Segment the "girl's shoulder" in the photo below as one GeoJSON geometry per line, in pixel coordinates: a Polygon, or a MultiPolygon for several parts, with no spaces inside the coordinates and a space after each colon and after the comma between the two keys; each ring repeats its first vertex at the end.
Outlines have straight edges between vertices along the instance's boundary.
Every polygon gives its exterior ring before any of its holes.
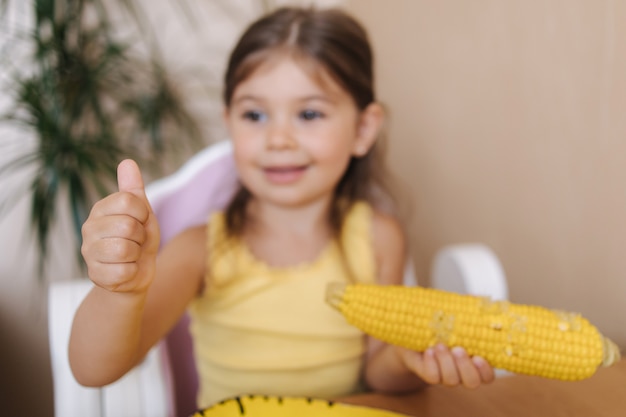
{"type": "Polygon", "coordinates": [[[369,229],[374,241],[404,241],[404,232],[398,219],[387,212],[377,208],[368,202],[359,201],[354,203],[347,216],[345,221],[351,228],[353,224],[364,225],[369,229]]]}
{"type": "Polygon", "coordinates": [[[207,241],[208,226],[206,224],[202,225],[193,226],[184,230],[175,236],[170,240],[164,244],[161,250],[161,257],[164,254],[175,254],[175,257],[186,262],[193,258],[201,258],[205,256],[206,241],[207,241]]]}
{"type": "Polygon", "coordinates": [[[379,242],[386,245],[392,243],[396,243],[396,244],[404,242],[405,237],[403,229],[397,218],[383,211],[372,208],[372,234],[375,242],[379,242]]]}
{"type": "Polygon", "coordinates": [[[162,245],[158,256],[167,260],[166,262],[177,265],[184,264],[194,266],[202,270],[204,265],[202,260],[206,255],[208,226],[205,224],[190,227],[184,230],[162,245]]]}
{"type": "MultiPolygon", "coordinates": [[[[161,281],[176,282],[176,286],[181,294],[195,295],[199,292],[203,285],[203,278],[206,272],[206,225],[198,225],[186,229],[175,236],[163,245],[159,252],[157,274],[157,278],[161,281]],[[185,277],[182,281],[179,277],[185,277]]],[[[164,292],[163,297],[167,297],[164,292]]]]}
{"type": "Polygon", "coordinates": [[[407,255],[406,238],[402,225],[397,218],[385,212],[374,209],[372,211],[372,238],[373,248],[379,272],[378,275],[378,282],[385,284],[396,284],[401,282],[407,255]]]}
{"type": "Polygon", "coordinates": [[[182,242],[195,242],[199,240],[205,239],[207,233],[210,226],[206,223],[189,227],[181,232],[172,239],[172,242],[176,242],[180,244],[182,242]]]}

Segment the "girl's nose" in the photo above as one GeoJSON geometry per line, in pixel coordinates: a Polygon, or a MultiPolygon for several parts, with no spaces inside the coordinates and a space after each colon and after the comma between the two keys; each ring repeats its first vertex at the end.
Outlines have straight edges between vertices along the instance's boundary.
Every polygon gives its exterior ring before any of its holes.
{"type": "Polygon", "coordinates": [[[288,149],[293,148],[297,145],[293,130],[287,121],[277,121],[270,124],[267,132],[266,141],[267,147],[271,149],[288,149]]]}

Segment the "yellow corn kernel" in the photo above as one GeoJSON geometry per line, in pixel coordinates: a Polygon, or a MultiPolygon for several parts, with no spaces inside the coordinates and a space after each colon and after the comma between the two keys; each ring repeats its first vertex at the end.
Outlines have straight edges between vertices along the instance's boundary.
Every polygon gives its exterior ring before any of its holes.
{"type": "Polygon", "coordinates": [[[579,380],[592,376],[600,365],[608,366],[620,359],[619,349],[613,342],[601,335],[597,329],[579,314],[552,310],[543,307],[510,303],[505,301],[493,301],[485,297],[458,294],[432,288],[376,285],[372,284],[344,284],[339,283],[328,286],[327,301],[341,312],[348,322],[370,335],[385,342],[421,352],[439,343],[452,347],[463,346],[469,354],[483,357],[494,367],[508,370],[512,372],[564,380],[579,380]]]}

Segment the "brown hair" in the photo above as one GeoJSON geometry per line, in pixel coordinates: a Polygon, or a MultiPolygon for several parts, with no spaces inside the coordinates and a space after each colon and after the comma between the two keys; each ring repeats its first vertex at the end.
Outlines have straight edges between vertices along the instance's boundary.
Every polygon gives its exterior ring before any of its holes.
{"type": "MultiPolygon", "coordinates": [[[[287,54],[315,70],[321,67],[343,88],[350,94],[359,110],[363,110],[376,99],[374,91],[373,56],[366,31],[355,19],[339,9],[292,8],[284,7],[264,16],[250,25],[243,34],[230,56],[225,76],[224,103],[228,108],[236,87],[256,70],[266,60],[278,54],[287,54]]],[[[391,198],[386,182],[386,174],[383,169],[381,144],[379,139],[365,156],[352,158],[347,169],[336,188],[329,214],[329,221],[335,236],[339,233],[346,214],[354,201],[361,200],[372,201],[372,192],[384,191],[386,197],[391,198]]],[[[235,236],[241,235],[246,224],[246,207],[251,195],[243,185],[233,198],[226,211],[226,224],[228,233],[235,236]]]]}

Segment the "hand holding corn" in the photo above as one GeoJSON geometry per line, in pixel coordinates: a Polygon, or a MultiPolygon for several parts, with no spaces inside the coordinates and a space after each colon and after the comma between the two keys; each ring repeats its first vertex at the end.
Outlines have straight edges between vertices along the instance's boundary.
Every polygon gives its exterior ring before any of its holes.
{"type": "Polygon", "coordinates": [[[574,313],[552,310],[537,306],[515,304],[504,301],[492,301],[488,298],[458,294],[432,288],[339,283],[328,286],[327,301],[341,312],[349,322],[371,336],[391,344],[421,352],[439,343],[452,347],[459,346],[464,347],[470,355],[482,356],[494,367],[517,373],[564,380],[578,380],[587,378],[594,374],[599,366],[608,366],[618,361],[620,357],[619,349],[614,343],[600,334],[598,330],[584,318],[574,313]]]}

